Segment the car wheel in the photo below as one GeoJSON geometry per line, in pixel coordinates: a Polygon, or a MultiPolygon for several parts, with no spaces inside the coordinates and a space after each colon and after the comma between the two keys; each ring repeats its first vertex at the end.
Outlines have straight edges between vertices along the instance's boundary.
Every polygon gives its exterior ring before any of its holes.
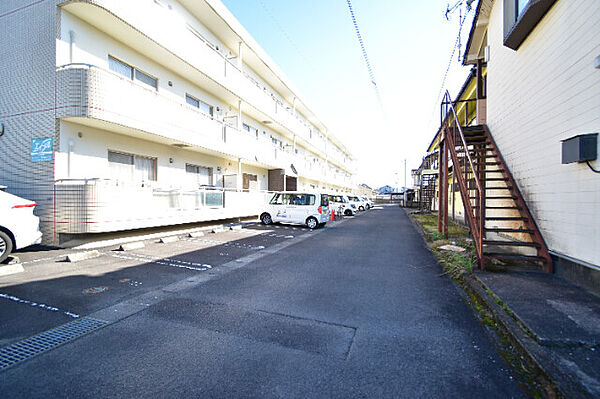
{"type": "Polygon", "coordinates": [[[4,262],[12,251],[13,249],[13,245],[12,241],[8,235],[4,232],[0,230],[0,263],[4,262]]]}
{"type": "Polygon", "coordinates": [[[352,211],[350,209],[346,209],[344,213],[345,216],[352,216],[352,211]]]}
{"type": "Polygon", "coordinates": [[[263,213],[260,218],[261,222],[265,225],[268,225],[272,223],[273,222],[272,219],[271,215],[267,213],[263,213]]]}
{"type": "Polygon", "coordinates": [[[359,206],[359,210],[362,211],[366,210],[365,209],[363,206],[359,206]]]}
{"type": "Polygon", "coordinates": [[[309,217],[306,222],[306,224],[311,230],[317,228],[319,224],[316,218],[312,217],[309,217]]]}

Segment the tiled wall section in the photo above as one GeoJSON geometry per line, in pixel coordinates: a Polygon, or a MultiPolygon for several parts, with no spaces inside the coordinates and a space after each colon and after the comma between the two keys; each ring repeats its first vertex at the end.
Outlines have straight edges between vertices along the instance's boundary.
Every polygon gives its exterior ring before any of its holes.
{"type": "MultiPolygon", "coordinates": [[[[0,86],[2,90],[0,97],[0,121],[5,127],[5,133],[0,139],[0,185],[6,185],[11,193],[36,201],[38,206],[34,212],[44,220],[49,220],[53,211],[53,194],[54,166],[53,161],[31,162],[31,142],[32,138],[53,137],[55,151],[57,147],[54,101],[55,78],[56,0],[38,1],[10,1],[0,2],[0,54],[2,54],[2,74],[0,74],[0,86]]],[[[45,243],[53,243],[53,224],[47,223],[43,229],[45,243]]]]}
{"type": "MultiPolygon", "coordinates": [[[[558,0],[516,52],[503,46],[502,2],[495,2],[489,22],[488,35],[490,58],[488,65],[488,125],[540,228],[551,250],[600,266],[600,180],[597,174],[592,173],[585,164],[561,165],[561,140],[580,134],[600,131],[600,70],[594,68],[594,60],[600,53],[600,2],[596,0],[558,0]]],[[[600,170],[600,161],[593,161],[595,168],[600,170]]]]}

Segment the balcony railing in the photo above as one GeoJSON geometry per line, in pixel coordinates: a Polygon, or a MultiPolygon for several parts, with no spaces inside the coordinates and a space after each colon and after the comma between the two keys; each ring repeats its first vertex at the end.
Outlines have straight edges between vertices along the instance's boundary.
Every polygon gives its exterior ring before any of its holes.
{"type": "Polygon", "coordinates": [[[140,83],[113,72],[95,66],[83,64],[70,64],[57,68],[57,117],[66,119],[73,118],[92,118],[111,123],[121,131],[130,129],[132,135],[138,135],[140,131],[148,132],[151,139],[162,141],[166,138],[172,140],[174,144],[181,144],[220,152],[234,157],[261,163],[268,168],[288,168],[293,164],[301,175],[315,180],[335,183],[322,165],[316,165],[307,161],[304,156],[299,155],[273,144],[270,139],[237,128],[212,117],[182,101],[178,101],[140,83]]]}
{"type": "Polygon", "coordinates": [[[55,212],[56,232],[61,233],[91,233],[106,232],[215,220],[258,215],[263,206],[270,197],[270,193],[263,191],[242,191],[222,189],[187,189],[183,188],[165,189],[119,184],[115,181],[106,179],[68,179],[57,181],[54,186],[55,196],[55,212]]]}
{"type": "MultiPolygon", "coordinates": [[[[130,32],[131,38],[130,45],[137,50],[146,54],[151,58],[161,58],[168,57],[173,65],[177,65],[178,73],[185,73],[191,66],[264,114],[266,118],[271,120],[289,132],[284,134],[301,137],[319,152],[325,152],[324,143],[310,137],[310,130],[317,130],[301,115],[292,111],[293,107],[281,101],[275,93],[268,85],[260,83],[244,70],[240,69],[234,61],[220,51],[200,34],[183,21],[164,13],[164,10],[150,8],[140,15],[136,7],[132,7],[126,2],[118,2],[103,0],[64,1],[61,6],[96,27],[107,32],[115,31],[115,26],[120,26],[119,32],[130,32]]],[[[337,162],[340,166],[344,167],[344,162],[337,162]]]]}

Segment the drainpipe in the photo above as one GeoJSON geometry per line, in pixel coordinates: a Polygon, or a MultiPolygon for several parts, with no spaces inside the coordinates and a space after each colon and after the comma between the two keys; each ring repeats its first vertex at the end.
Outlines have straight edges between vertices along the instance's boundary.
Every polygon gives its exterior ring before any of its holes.
{"type": "Polygon", "coordinates": [[[237,178],[236,185],[237,191],[241,191],[243,189],[242,168],[242,159],[240,158],[238,158],[238,165],[237,178]]]}
{"type": "Polygon", "coordinates": [[[240,70],[242,70],[243,64],[243,42],[240,41],[238,44],[238,52],[237,65],[240,70]]]}
{"type": "Polygon", "coordinates": [[[69,62],[71,65],[74,61],[73,60],[73,56],[75,41],[75,32],[72,30],[70,30],[69,33],[69,62]]]}
{"type": "Polygon", "coordinates": [[[237,129],[241,131],[242,129],[242,100],[238,100],[238,110],[237,125],[237,129]]]}
{"type": "Polygon", "coordinates": [[[296,116],[296,100],[297,100],[295,96],[293,99],[292,105],[293,109],[293,115],[296,116]]]}
{"type": "Polygon", "coordinates": [[[74,144],[72,139],[69,139],[68,144],[68,152],[67,157],[68,155],[67,164],[67,172],[68,178],[71,178],[71,169],[72,153],[74,144]]]}

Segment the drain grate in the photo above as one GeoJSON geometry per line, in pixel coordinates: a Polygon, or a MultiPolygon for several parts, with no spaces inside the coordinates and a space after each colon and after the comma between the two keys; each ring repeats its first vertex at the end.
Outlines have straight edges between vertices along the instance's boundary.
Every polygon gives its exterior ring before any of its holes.
{"type": "Polygon", "coordinates": [[[0,371],[4,370],[14,365],[75,339],[107,324],[105,321],[85,317],[74,321],[36,335],[0,349],[0,371]]]}

